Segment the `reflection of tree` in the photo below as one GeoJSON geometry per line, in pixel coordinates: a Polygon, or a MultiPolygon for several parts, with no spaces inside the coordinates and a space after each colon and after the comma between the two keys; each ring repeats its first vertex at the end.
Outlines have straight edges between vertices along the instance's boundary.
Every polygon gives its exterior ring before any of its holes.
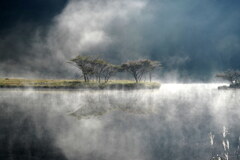
{"type": "Polygon", "coordinates": [[[137,115],[150,114],[155,112],[154,107],[153,105],[149,105],[154,103],[153,98],[151,93],[149,93],[140,100],[139,97],[141,97],[147,91],[144,91],[144,93],[140,91],[136,92],[122,91],[116,91],[114,94],[114,91],[109,92],[105,91],[107,92],[102,92],[94,93],[90,92],[84,95],[83,101],[81,105],[77,108],[68,114],[70,115],[79,118],[77,119],[95,118],[99,118],[112,111],[121,111],[126,113],[137,114],[137,115]]]}

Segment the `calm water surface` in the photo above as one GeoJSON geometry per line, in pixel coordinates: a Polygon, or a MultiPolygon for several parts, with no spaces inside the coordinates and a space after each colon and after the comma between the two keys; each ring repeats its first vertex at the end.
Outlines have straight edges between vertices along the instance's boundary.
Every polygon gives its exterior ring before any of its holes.
{"type": "Polygon", "coordinates": [[[240,126],[240,90],[234,90],[218,91],[217,88],[220,84],[165,84],[158,90],[114,91],[39,91],[29,90],[25,91],[15,90],[0,90],[0,159],[13,160],[23,159],[32,160],[91,160],[95,159],[100,160],[173,160],[177,159],[182,160],[205,160],[217,155],[231,159],[237,159],[239,146],[240,126]]]}

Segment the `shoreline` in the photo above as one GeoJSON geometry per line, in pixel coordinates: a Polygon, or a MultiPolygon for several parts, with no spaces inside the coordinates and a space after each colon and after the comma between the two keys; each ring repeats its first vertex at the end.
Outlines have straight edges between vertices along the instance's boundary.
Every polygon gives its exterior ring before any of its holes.
{"type": "Polygon", "coordinates": [[[160,84],[159,82],[141,82],[137,83],[133,81],[123,80],[112,80],[107,83],[99,83],[95,81],[85,82],[81,80],[51,80],[43,79],[45,80],[35,79],[0,79],[0,90],[3,89],[18,89],[25,90],[29,89],[44,90],[70,90],[68,91],[75,90],[81,90],[85,89],[96,90],[127,90],[148,89],[159,89],[161,85],[160,84]]]}
{"type": "Polygon", "coordinates": [[[240,84],[231,84],[229,85],[220,86],[219,85],[218,90],[235,90],[240,89],[240,84]]]}

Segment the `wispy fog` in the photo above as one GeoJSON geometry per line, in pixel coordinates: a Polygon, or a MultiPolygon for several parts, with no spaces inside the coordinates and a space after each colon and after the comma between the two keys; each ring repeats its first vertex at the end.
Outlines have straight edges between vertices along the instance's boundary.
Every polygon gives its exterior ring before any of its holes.
{"type": "Polygon", "coordinates": [[[226,141],[229,141],[229,154],[233,154],[237,149],[239,142],[240,129],[239,128],[240,112],[239,107],[240,101],[239,96],[240,92],[237,90],[217,91],[218,84],[163,84],[160,90],[112,91],[91,91],[85,90],[73,92],[64,91],[60,92],[50,91],[0,91],[1,110],[0,115],[1,144],[0,145],[1,155],[5,159],[44,159],[62,159],[77,160],[81,159],[130,160],[138,160],[177,159],[181,160],[192,159],[209,159],[214,154],[221,154],[225,153],[222,143],[223,127],[226,141]],[[211,140],[208,136],[214,134],[214,150],[211,149],[211,140]],[[70,114],[76,112],[75,116],[70,114]]]}
{"type": "MultiPolygon", "coordinates": [[[[26,10],[32,11],[35,9],[30,5],[24,5],[25,9],[20,7],[14,11],[13,26],[10,19],[0,26],[0,70],[1,76],[36,77],[59,78],[75,78],[78,72],[64,62],[80,54],[99,54],[106,59],[113,63],[118,64],[128,60],[143,58],[148,58],[161,61],[164,67],[163,72],[175,72],[180,79],[187,77],[200,81],[208,81],[217,72],[230,69],[239,69],[240,34],[239,29],[240,15],[239,2],[234,0],[198,0],[194,1],[188,0],[171,1],[165,0],[123,0],[119,1],[115,0],[73,0],[57,2],[48,0],[50,2],[41,1],[40,5],[35,10],[34,14],[23,14],[22,12],[26,10]],[[6,22],[11,26],[6,29],[1,29],[6,22]],[[51,9],[42,10],[45,4],[51,9]],[[52,12],[43,12],[48,10],[52,12]]],[[[4,10],[4,16],[9,10],[4,10]]]]}

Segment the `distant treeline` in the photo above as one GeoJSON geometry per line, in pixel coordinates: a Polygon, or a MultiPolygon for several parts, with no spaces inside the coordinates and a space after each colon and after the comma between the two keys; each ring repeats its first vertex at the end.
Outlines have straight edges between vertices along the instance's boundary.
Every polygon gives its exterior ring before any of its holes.
{"type": "Polygon", "coordinates": [[[106,84],[107,83],[109,79],[117,73],[120,72],[127,72],[132,75],[136,82],[136,83],[140,82],[144,74],[149,74],[149,80],[151,81],[152,77],[152,73],[156,68],[160,68],[162,64],[158,61],[154,61],[147,59],[143,59],[131,61],[126,62],[120,65],[116,65],[112,64],[101,58],[93,56],[78,56],[75,58],[70,60],[69,62],[81,70],[84,81],[87,82],[92,79],[92,80],[96,79],[99,83],[103,80],[106,84]]]}

